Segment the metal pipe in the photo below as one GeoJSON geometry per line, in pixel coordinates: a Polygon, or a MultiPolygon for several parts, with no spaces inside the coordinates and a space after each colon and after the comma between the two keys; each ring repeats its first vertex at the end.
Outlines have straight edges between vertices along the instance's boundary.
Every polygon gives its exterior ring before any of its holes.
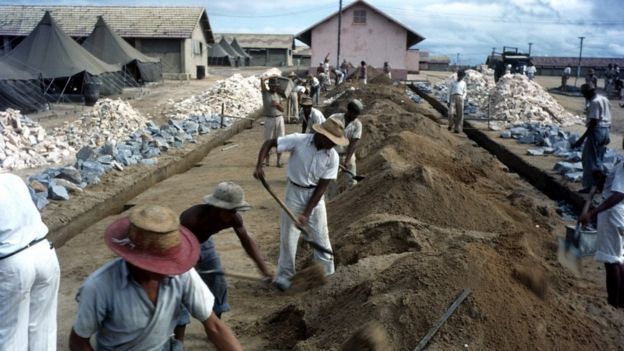
{"type": "Polygon", "coordinates": [[[336,68],[337,70],[340,66],[340,56],[341,36],[341,27],[342,7],[342,0],[339,0],[339,4],[338,23],[337,46],[337,54],[336,68]]]}
{"type": "Polygon", "coordinates": [[[584,37],[579,37],[580,41],[580,46],[579,59],[577,69],[577,74],[575,80],[575,87],[577,86],[577,82],[580,76],[581,67],[581,63],[583,44],[583,40],[586,38],[584,37]]]}

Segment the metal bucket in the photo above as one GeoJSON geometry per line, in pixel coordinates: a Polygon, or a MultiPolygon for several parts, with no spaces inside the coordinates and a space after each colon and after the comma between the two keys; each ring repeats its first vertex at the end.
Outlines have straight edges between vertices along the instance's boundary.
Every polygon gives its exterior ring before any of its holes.
{"type": "Polygon", "coordinates": [[[573,243],[575,247],[579,248],[579,250],[582,256],[591,256],[595,254],[596,250],[597,230],[590,230],[579,228],[578,236],[575,235],[576,231],[576,227],[569,224],[566,228],[566,239],[573,243]]]}

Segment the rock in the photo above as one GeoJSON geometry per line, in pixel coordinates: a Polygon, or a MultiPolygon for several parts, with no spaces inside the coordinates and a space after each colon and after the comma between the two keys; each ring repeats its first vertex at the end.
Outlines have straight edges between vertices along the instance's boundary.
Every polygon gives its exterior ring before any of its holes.
{"type": "Polygon", "coordinates": [[[157,159],[155,158],[147,158],[149,159],[145,159],[141,160],[141,163],[144,165],[150,166],[158,164],[157,163],[157,159]]]}
{"type": "Polygon", "coordinates": [[[55,200],[69,200],[69,193],[68,193],[66,188],[60,185],[53,183],[51,183],[48,192],[48,198],[55,200]]]}
{"type": "Polygon", "coordinates": [[[83,189],[77,185],[71,182],[64,179],[57,178],[55,181],[56,184],[65,188],[71,193],[82,193],[83,189]]]}
{"type": "Polygon", "coordinates": [[[36,206],[39,210],[43,209],[49,202],[47,198],[48,196],[48,192],[36,192],[32,191],[31,193],[31,197],[36,206]]]}
{"type": "Polygon", "coordinates": [[[105,145],[100,148],[100,154],[114,156],[116,151],[115,145],[112,143],[106,143],[105,145]]]}
{"type": "Polygon", "coordinates": [[[94,153],[94,149],[88,146],[85,146],[81,148],[76,155],[76,159],[79,160],[85,161],[88,160],[93,157],[94,153]]]}
{"type": "Polygon", "coordinates": [[[80,184],[82,181],[82,177],[80,173],[76,168],[72,167],[63,167],[57,177],[58,178],[59,178],[67,180],[75,184],[80,184]]]}
{"type": "Polygon", "coordinates": [[[97,162],[98,162],[105,165],[110,165],[113,161],[113,156],[111,155],[105,155],[97,158],[97,162]]]}
{"type": "Polygon", "coordinates": [[[30,182],[30,187],[36,192],[43,192],[47,193],[48,191],[48,190],[47,186],[36,180],[34,180],[30,182]]]}
{"type": "Polygon", "coordinates": [[[544,154],[544,149],[540,148],[536,148],[538,149],[529,149],[527,150],[527,154],[533,156],[543,156],[544,154]]]}

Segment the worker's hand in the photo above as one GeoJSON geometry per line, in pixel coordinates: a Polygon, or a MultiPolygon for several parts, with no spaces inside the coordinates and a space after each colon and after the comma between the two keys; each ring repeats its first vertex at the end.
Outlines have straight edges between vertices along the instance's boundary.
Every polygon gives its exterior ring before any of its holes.
{"type": "Polygon", "coordinates": [[[299,226],[304,227],[308,225],[309,217],[309,215],[304,214],[300,214],[297,218],[298,224],[299,226]]]}
{"type": "Polygon", "coordinates": [[[253,174],[253,177],[258,180],[265,179],[265,176],[262,165],[260,164],[261,165],[257,165],[255,170],[253,174]]]}
{"type": "Polygon", "coordinates": [[[273,273],[271,272],[263,272],[263,282],[269,284],[274,281],[275,278],[273,273]]]}
{"type": "Polygon", "coordinates": [[[280,103],[275,100],[272,100],[272,105],[273,107],[277,107],[281,106],[280,103]]]}
{"type": "Polygon", "coordinates": [[[589,222],[593,217],[594,216],[593,211],[589,211],[585,213],[579,218],[579,223],[583,225],[585,225],[589,223],[589,222]]]}

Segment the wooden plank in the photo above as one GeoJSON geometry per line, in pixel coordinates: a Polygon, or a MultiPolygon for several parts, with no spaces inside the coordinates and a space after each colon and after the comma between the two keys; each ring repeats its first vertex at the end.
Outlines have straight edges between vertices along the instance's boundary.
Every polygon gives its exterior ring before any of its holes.
{"type": "Polygon", "coordinates": [[[467,297],[471,292],[470,288],[465,288],[461,293],[453,302],[442,316],[428,332],[420,341],[414,350],[415,351],[420,351],[424,350],[427,345],[440,328],[459,306],[467,297]]]}

